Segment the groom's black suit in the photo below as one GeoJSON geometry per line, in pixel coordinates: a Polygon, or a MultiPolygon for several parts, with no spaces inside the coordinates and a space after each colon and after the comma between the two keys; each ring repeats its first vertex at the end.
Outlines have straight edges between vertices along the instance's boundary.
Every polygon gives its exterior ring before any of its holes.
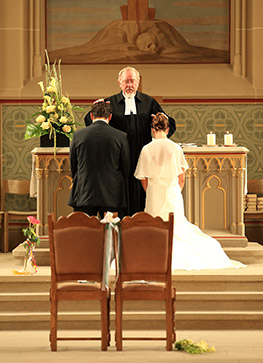
{"type": "Polygon", "coordinates": [[[81,210],[89,214],[96,215],[98,211],[102,216],[105,211],[117,211],[122,218],[127,212],[127,180],[130,168],[130,163],[129,146],[126,133],[115,129],[102,120],[98,120],[89,126],[75,132],[73,138],[70,149],[70,157],[71,171],[73,179],[73,185],[70,197],[69,204],[76,210],[81,210]]]}

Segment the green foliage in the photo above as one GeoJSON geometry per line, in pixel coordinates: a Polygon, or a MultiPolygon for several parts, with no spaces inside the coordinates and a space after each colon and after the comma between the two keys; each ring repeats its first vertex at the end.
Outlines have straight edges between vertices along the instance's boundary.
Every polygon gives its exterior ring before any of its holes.
{"type": "Polygon", "coordinates": [[[34,226],[28,226],[30,227],[24,228],[22,230],[23,234],[28,238],[26,239],[29,239],[31,243],[36,243],[37,247],[39,245],[40,241],[39,237],[36,235],[35,228],[34,226]]]}
{"type": "Polygon", "coordinates": [[[202,340],[199,342],[194,343],[191,339],[184,339],[175,343],[175,346],[176,350],[180,351],[184,351],[190,354],[201,354],[209,352],[215,352],[215,348],[214,346],[210,347],[208,347],[208,344],[204,341],[202,340]]]}
{"type": "Polygon", "coordinates": [[[40,132],[42,131],[40,127],[40,125],[29,123],[27,123],[26,128],[25,134],[25,138],[26,140],[31,138],[34,137],[40,137],[42,133],[40,132]]]}

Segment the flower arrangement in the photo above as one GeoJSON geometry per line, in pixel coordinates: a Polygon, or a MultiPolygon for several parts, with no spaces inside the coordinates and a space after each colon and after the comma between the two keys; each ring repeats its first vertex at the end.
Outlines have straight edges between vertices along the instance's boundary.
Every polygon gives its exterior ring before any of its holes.
{"type": "Polygon", "coordinates": [[[49,60],[48,54],[46,50],[47,65],[45,63],[46,85],[46,89],[42,80],[38,83],[41,89],[43,96],[43,101],[42,106],[38,112],[30,116],[27,120],[25,135],[25,140],[34,137],[39,137],[48,133],[50,139],[54,137],[54,147],[56,150],[56,134],[58,133],[66,135],[71,140],[76,129],[76,122],[73,113],[73,109],[83,111],[83,109],[77,106],[72,105],[68,96],[64,96],[62,92],[61,61],[55,62],[51,67],[49,60]],[[30,122],[34,117],[34,123],[30,122]]]}
{"type": "Polygon", "coordinates": [[[21,229],[23,233],[26,237],[26,239],[23,243],[23,247],[24,247],[26,252],[25,255],[24,261],[24,265],[23,269],[19,271],[15,270],[12,270],[13,274],[27,274],[36,273],[37,271],[37,266],[35,258],[35,247],[39,245],[40,241],[39,237],[36,233],[36,226],[41,222],[38,220],[33,216],[28,216],[27,219],[29,223],[29,227],[21,229]]]}
{"type": "Polygon", "coordinates": [[[180,351],[184,351],[190,354],[202,354],[208,352],[214,352],[216,351],[214,346],[210,347],[208,345],[205,341],[202,340],[194,343],[191,339],[183,339],[185,340],[181,340],[175,343],[175,346],[176,350],[180,351]]]}
{"type": "Polygon", "coordinates": [[[26,236],[26,240],[23,242],[23,246],[26,250],[24,266],[24,271],[27,271],[27,265],[30,259],[31,265],[34,269],[35,274],[37,271],[37,266],[35,258],[35,247],[39,245],[40,241],[39,237],[36,233],[36,226],[41,222],[38,220],[33,216],[29,216],[27,217],[29,224],[28,228],[23,228],[22,231],[25,236],[26,236]]]}

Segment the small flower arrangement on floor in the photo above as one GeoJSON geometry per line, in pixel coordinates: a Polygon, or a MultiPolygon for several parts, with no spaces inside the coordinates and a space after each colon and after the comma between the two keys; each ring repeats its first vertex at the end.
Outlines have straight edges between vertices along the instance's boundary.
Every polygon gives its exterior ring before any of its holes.
{"type": "Polygon", "coordinates": [[[56,139],[57,133],[63,134],[71,140],[76,129],[76,122],[73,113],[73,109],[83,111],[83,109],[77,106],[72,105],[69,98],[62,94],[62,82],[60,65],[61,61],[60,59],[56,64],[56,60],[51,67],[49,60],[48,54],[46,50],[47,65],[45,63],[46,83],[46,88],[42,80],[38,83],[41,89],[43,96],[43,101],[42,106],[38,112],[30,116],[27,120],[25,135],[25,140],[34,137],[39,137],[48,133],[50,139],[54,138],[54,148],[56,151],[56,139]],[[34,118],[33,122],[29,121],[34,118]]]}
{"type": "Polygon", "coordinates": [[[184,339],[175,343],[175,346],[176,350],[180,351],[184,351],[190,354],[201,354],[209,352],[214,352],[216,351],[214,346],[210,347],[208,345],[205,341],[201,340],[198,342],[194,342],[190,339],[184,339]]]}
{"type": "Polygon", "coordinates": [[[36,233],[36,226],[41,222],[38,220],[33,216],[28,216],[27,219],[29,223],[29,225],[27,228],[23,228],[22,231],[26,238],[27,239],[23,242],[23,246],[25,249],[25,254],[24,265],[23,269],[19,271],[13,270],[14,275],[15,274],[27,274],[36,273],[37,271],[37,266],[35,256],[35,248],[40,244],[40,240],[38,235],[36,233]]]}

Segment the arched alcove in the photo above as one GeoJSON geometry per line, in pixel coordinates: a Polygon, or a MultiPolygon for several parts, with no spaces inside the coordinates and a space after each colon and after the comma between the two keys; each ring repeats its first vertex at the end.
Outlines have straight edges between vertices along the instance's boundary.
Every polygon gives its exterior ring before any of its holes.
{"type": "Polygon", "coordinates": [[[202,228],[213,230],[221,230],[226,229],[227,222],[226,201],[226,192],[222,185],[221,181],[217,175],[211,175],[206,182],[206,186],[203,191],[203,205],[202,228]]]}

